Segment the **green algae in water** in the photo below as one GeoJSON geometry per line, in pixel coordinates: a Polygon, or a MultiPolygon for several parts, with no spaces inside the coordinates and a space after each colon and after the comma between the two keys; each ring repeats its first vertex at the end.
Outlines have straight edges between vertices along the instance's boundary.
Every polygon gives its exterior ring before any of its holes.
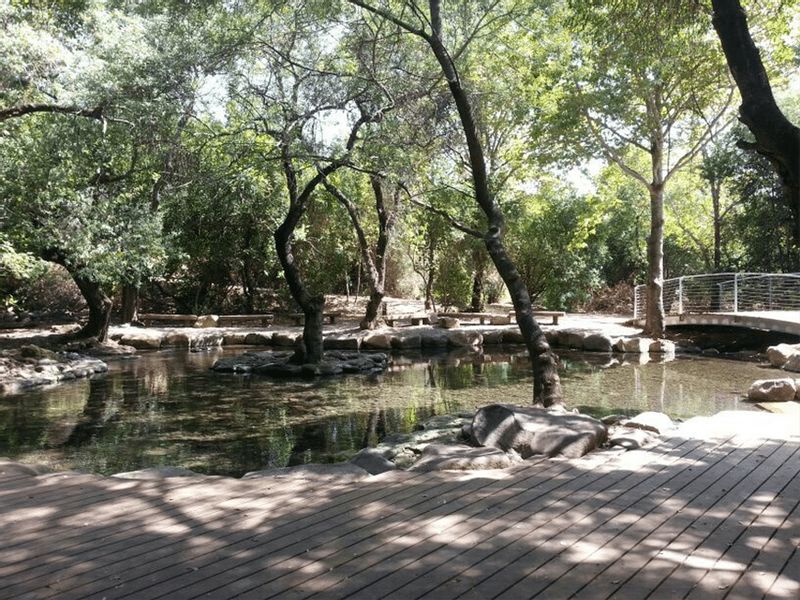
{"type": "MultiPolygon", "coordinates": [[[[498,402],[530,404],[533,386],[525,353],[474,355],[455,353],[435,357],[397,356],[392,370],[379,377],[356,376],[329,380],[286,382],[255,376],[220,374],[208,370],[215,360],[238,349],[205,353],[159,352],[111,364],[108,375],[0,398],[0,454],[19,461],[44,463],[57,470],[72,469],[107,474],[158,466],[180,466],[204,473],[239,476],[247,471],[307,462],[344,461],[363,446],[377,444],[386,434],[411,432],[430,416],[476,410],[478,406],[498,402]]],[[[753,380],[770,376],[769,372],[755,364],[707,358],[689,358],[658,364],[619,364],[615,357],[564,352],[562,381],[568,405],[594,415],[658,410],[678,419],[752,406],[740,400],[753,380]]]]}

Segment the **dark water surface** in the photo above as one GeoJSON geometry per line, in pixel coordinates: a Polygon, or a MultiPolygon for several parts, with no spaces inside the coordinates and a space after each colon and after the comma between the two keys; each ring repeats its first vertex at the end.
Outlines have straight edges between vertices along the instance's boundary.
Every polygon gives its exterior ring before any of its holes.
{"type": "MultiPolygon", "coordinates": [[[[377,443],[386,434],[412,431],[429,416],[466,411],[494,402],[530,403],[533,385],[525,354],[410,356],[396,357],[391,371],[379,377],[354,376],[342,379],[301,382],[276,381],[257,376],[222,374],[208,371],[218,357],[243,352],[242,348],[199,353],[181,351],[155,352],[111,363],[108,375],[0,398],[0,455],[22,461],[44,463],[56,469],[73,469],[105,474],[157,466],[181,466],[205,473],[238,476],[249,470],[303,463],[345,460],[360,448],[377,443]]],[[[752,406],[740,400],[753,380],[771,376],[771,371],[750,363],[708,358],[682,358],[666,363],[609,365],[609,357],[564,352],[563,384],[568,405],[597,416],[657,409],[677,419],[752,406]]]]}

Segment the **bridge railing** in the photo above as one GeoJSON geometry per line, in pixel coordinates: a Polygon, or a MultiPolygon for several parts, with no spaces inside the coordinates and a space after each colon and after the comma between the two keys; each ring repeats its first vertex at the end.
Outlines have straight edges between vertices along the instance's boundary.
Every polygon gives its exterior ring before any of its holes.
{"type": "MultiPolygon", "coordinates": [[[[778,311],[800,311],[800,273],[780,273],[770,274],[746,273],[720,273],[686,276],[665,280],[663,289],[665,314],[672,315],[724,312],[778,311]]],[[[646,285],[635,286],[634,297],[634,318],[643,318],[646,313],[646,285]]]]}

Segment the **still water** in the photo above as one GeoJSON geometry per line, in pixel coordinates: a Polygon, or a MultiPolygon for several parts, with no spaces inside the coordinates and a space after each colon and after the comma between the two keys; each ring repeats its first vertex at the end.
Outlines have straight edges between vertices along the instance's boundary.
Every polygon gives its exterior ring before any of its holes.
{"type": "MultiPolygon", "coordinates": [[[[208,369],[221,356],[240,353],[243,349],[227,349],[203,353],[157,352],[111,363],[108,375],[0,398],[0,455],[26,462],[42,463],[59,470],[73,469],[105,474],[158,466],[181,466],[209,474],[240,476],[250,470],[311,462],[344,461],[360,448],[378,443],[385,434],[411,431],[431,416],[468,411],[493,402],[531,403],[532,383],[526,356],[520,353],[479,355],[395,356],[393,369],[379,377],[353,376],[347,378],[301,382],[274,381],[263,377],[215,373],[208,369]]],[[[677,419],[751,407],[740,399],[753,380],[770,376],[769,371],[753,363],[707,358],[681,358],[667,363],[619,364],[605,356],[564,353],[562,377],[567,405],[597,416],[657,409],[677,419]]]]}

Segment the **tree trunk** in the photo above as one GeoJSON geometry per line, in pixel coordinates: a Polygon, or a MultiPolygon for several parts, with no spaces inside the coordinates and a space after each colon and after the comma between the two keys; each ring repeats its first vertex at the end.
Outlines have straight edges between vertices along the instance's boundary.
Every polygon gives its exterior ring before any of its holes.
{"type": "Polygon", "coordinates": [[[121,319],[123,323],[130,323],[138,321],[139,287],[134,285],[126,284],[122,286],[122,296],[121,319]]]}
{"type": "Polygon", "coordinates": [[[482,264],[480,267],[476,267],[473,276],[472,294],[470,306],[470,310],[473,312],[483,312],[485,307],[484,302],[484,283],[485,271],[482,264]]]}
{"type": "Polygon", "coordinates": [[[360,329],[375,329],[379,323],[380,311],[384,296],[382,285],[380,290],[373,290],[370,295],[366,308],[364,316],[360,323],[360,329]]]}
{"type": "Polygon", "coordinates": [[[98,282],[79,273],[72,273],[72,277],[86,301],[89,311],[89,318],[86,324],[75,334],[75,338],[96,338],[98,342],[107,342],[111,313],[113,304],[111,300],[105,293],[98,282]]]}
{"type": "Polygon", "coordinates": [[[714,246],[714,272],[721,272],[721,231],[722,221],[720,200],[721,202],[721,186],[719,180],[715,180],[711,182],[711,191],[713,210],[714,246]]]}
{"type": "Polygon", "coordinates": [[[664,190],[663,185],[650,185],[650,219],[651,225],[650,234],[647,239],[648,270],[646,320],[644,331],[649,335],[656,338],[663,338],[665,329],[665,316],[663,299],[664,259],[663,249],[664,239],[664,190]]]}
{"type": "Polygon", "coordinates": [[[302,310],[305,319],[303,337],[298,346],[293,361],[301,363],[318,363],[322,359],[323,345],[323,313],[325,300],[323,295],[311,295],[303,283],[292,252],[292,234],[294,230],[294,218],[290,219],[288,214],[287,219],[276,229],[274,236],[276,251],[292,296],[302,310]]]}
{"type": "Polygon", "coordinates": [[[739,90],[742,100],[739,110],[740,119],[748,128],[756,139],[753,149],[768,158],[782,182],[787,200],[797,216],[797,221],[794,226],[795,242],[800,247],[800,129],[789,121],[777,105],[759,51],[750,34],[745,12],[738,0],[712,0],[713,14],[712,22],[720,40],[727,62],[739,90]]]}

